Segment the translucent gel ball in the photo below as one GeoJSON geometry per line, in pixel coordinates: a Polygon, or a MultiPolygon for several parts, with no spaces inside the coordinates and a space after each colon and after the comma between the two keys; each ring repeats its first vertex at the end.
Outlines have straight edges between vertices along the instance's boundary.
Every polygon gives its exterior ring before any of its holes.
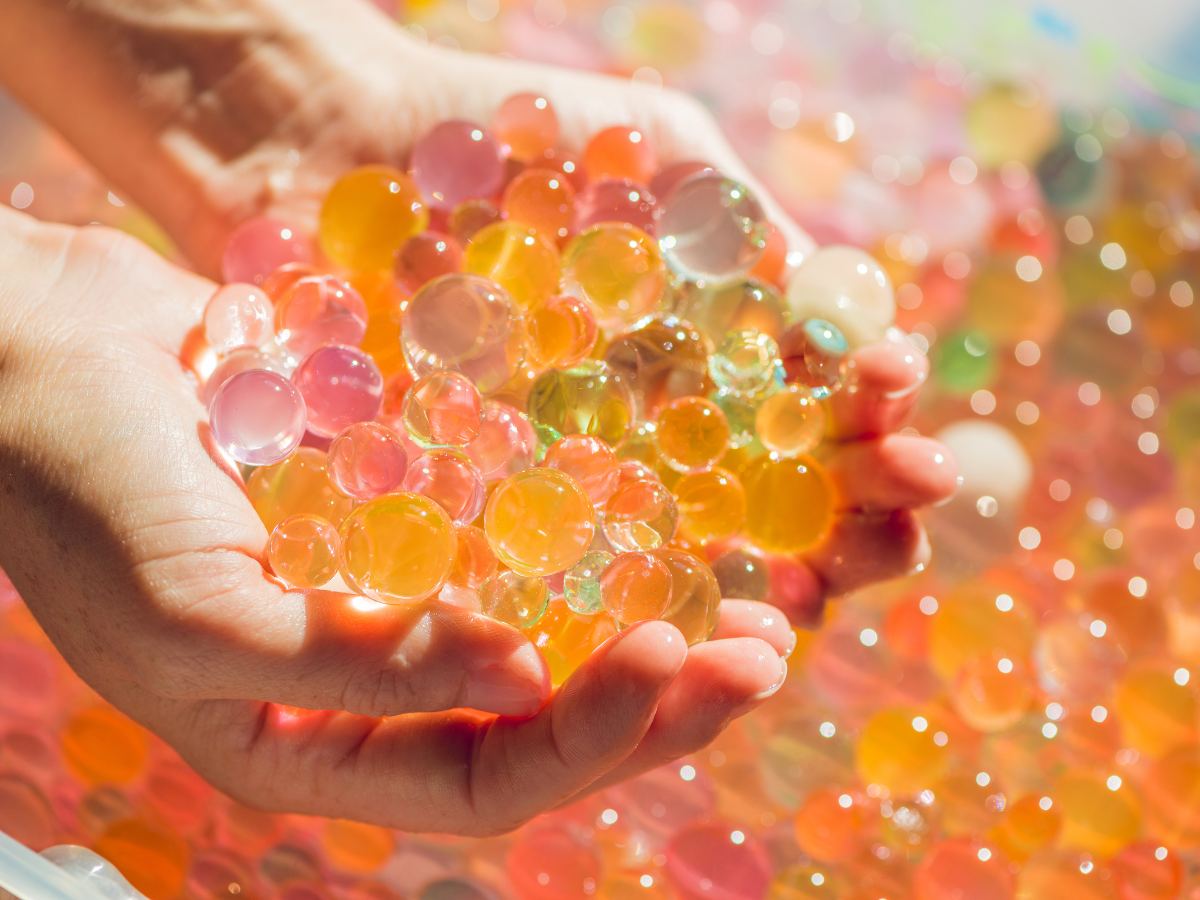
{"type": "Polygon", "coordinates": [[[532,466],[537,443],[535,432],[527,419],[511,406],[495,400],[484,400],[482,409],[479,434],[466,446],[465,452],[476,466],[487,483],[500,480],[532,466]]]}
{"type": "Polygon", "coordinates": [[[583,362],[593,350],[598,336],[598,328],[594,314],[586,301],[567,295],[554,295],[543,301],[528,313],[526,320],[527,337],[526,342],[527,358],[534,365],[543,368],[568,368],[583,362]]]}
{"type": "Polygon", "coordinates": [[[727,551],[712,562],[712,570],[718,582],[722,596],[726,597],[762,601],[766,599],[769,587],[770,577],[766,560],[761,556],[742,549],[727,551]]]}
{"type": "Polygon", "coordinates": [[[666,265],[656,242],[643,231],[625,223],[602,223],[585,230],[566,247],[562,261],[562,285],[567,292],[587,300],[594,305],[600,325],[606,328],[618,328],[632,324],[655,309],[667,286],[666,265]]]}
{"type": "Polygon", "coordinates": [[[527,628],[537,624],[546,611],[549,599],[549,592],[545,581],[542,577],[520,575],[513,571],[503,571],[489,578],[478,588],[482,612],[489,617],[519,629],[527,628]]]}
{"type": "Polygon", "coordinates": [[[527,413],[535,427],[549,430],[551,442],[564,435],[583,434],[595,436],[614,446],[624,439],[634,419],[634,400],[627,384],[603,363],[588,361],[570,369],[551,369],[538,377],[530,391],[527,402],[527,413]]]}
{"type": "Polygon", "coordinates": [[[503,213],[487,200],[476,198],[463,201],[452,210],[447,220],[447,228],[451,236],[461,245],[465,245],[473,236],[484,228],[503,219],[503,213]]]}
{"type": "Polygon", "coordinates": [[[292,380],[303,396],[308,412],[308,430],[323,437],[333,437],[351,424],[371,421],[378,414],[383,397],[384,381],[378,367],[369,355],[354,347],[328,345],[317,349],[304,358],[292,376],[292,380]]]}
{"type": "Polygon", "coordinates": [[[340,538],[334,524],[316,515],[295,515],[282,522],[272,531],[268,547],[268,557],[275,574],[290,585],[301,588],[313,588],[322,586],[330,581],[337,572],[340,565],[340,538]]]}
{"type": "Polygon", "coordinates": [[[600,611],[603,607],[600,584],[601,575],[614,558],[613,554],[603,551],[589,551],[573,566],[567,570],[564,579],[564,598],[567,604],[574,612],[586,615],[592,615],[600,611]]]}
{"type": "Polygon", "coordinates": [[[558,288],[560,264],[558,250],[553,240],[523,224],[511,221],[503,221],[490,225],[473,235],[466,246],[463,267],[465,271],[487,279],[503,288],[522,310],[527,310],[556,292],[558,288]]]}
{"type": "Polygon", "coordinates": [[[463,250],[458,241],[449,235],[434,231],[424,231],[408,239],[397,253],[393,270],[396,281],[406,292],[414,293],[434,278],[461,271],[463,267],[463,250]]]}
{"type": "Polygon", "coordinates": [[[424,286],[410,299],[402,320],[401,339],[405,357],[410,369],[419,377],[440,369],[448,369],[466,375],[483,394],[491,393],[511,381],[519,369],[523,355],[523,330],[520,312],[505,290],[483,278],[468,274],[451,274],[435,279],[424,286]]]}
{"type": "Polygon", "coordinates": [[[584,153],[584,164],[590,180],[597,181],[607,178],[628,178],[641,183],[648,183],[655,174],[658,167],[657,155],[648,138],[637,129],[623,126],[614,126],[597,132],[589,142],[584,153]]]}
{"type": "Polygon", "coordinates": [[[675,499],[669,490],[658,481],[638,480],[621,485],[612,495],[605,506],[602,523],[604,535],[612,547],[620,552],[629,552],[654,549],[665,546],[674,536],[678,526],[679,514],[675,499]]]}
{"type": "Polygon", "coordinates": [[[446,581],[457,556],[458,544],[454,526],[446,512],[435,502],[423,496],[406,492],[392,492],[358,506],[346,519],[341,528],[343,551],[342,576],[355,591],[384,603],[396,603],[421,599],[435,594],[446,581]]]}
{"type": "Polygon", "coordinates": [[[261,283],[261,287],[273,303],[277,303],[292,286],[302,278],[317,276],[323,274],[322,270],[312,263],[296,262],[290,262],[280,266],[271,272],[261,283]]]}
{"type": "Polygon", "coordinates": [[[552,242],[559,243],[567,238],[574,218],[576,194],[574,186],[562,173],[553,169],[533,168],[524,171],[511,181],[505,189],[503,206],[509,221],[529,227],[552,242]]]}
{"type": "Polygon", "coordinates": [[[420,494],[434,500],[446,510],[456,525],[465,525],[475,520],[483,509],[486,498],[485,484],[477,469],[464,454],[456,450],[445,448],[435,448],[425,452],[411,464],[404,478],[402,486],[404,490],[420,494]]]}
{"type": "Polygon", "coordinates": [[[511,158],[520,162],[533,163],[542,157],[558,143],[559,123],[553,107],[545,97],[531,93],[518,93],[507,98],[497,110],[492,119],[492,129],[497,138],[509,148],[511,158]]]}
{"type": "Polygon", "coordinates": [[[659,413],[654,440],[661,459],[674,470],[686,473],[705,471],[716,465],[726,451],[730,436],[730,427],[723,412],[711,401],[698,397],[683,397],[671,402],[659,413]]]}
{"type": "Polygon", "coordinates": [[[706,472],[685,475],[675,484],[674,491],[679,512],[681,529],[698,540],[705,542],[728,536],[739,530],[746,520],[746,494],[735,474],[720,468],[714,468],[706,472]]]}
{"type": "Polygon", "coordinates": [[[351,510],[353,503],[339,491],[328,475],[326,455],[315,448],[301,446],[290,457],[275,465],[255,469],[247,480],[247,494],[257,514],[269,532],[285,519],[298,514],[311,514],[318,515],[339,527],[351,510]]]}
{"type": "Polygon", "coordinates": [[[844,336],[836,326],[822,319],[811,318],[787,329],[780,338],[779,353],[784,369],[787,382],[807,386],[817,398],[826,397],[840,389],[846,376],[849,348],[844,336]]]}
{"type": "Polygon", "coordinates": [[[406,394],[403,411],[404,425],[414,441],[423,446],[445,445],[462,447],[468,445],[480,434],[482,401],[476,388],[469,378],[455,372],[438,371],[427,375],[415,382],[406,394]]]}
{"type": "Polygon", "coordinates": [[[266,370],[247,370],[229,378],[216,393],[209,408],[209,422],[213,437],[217,444],[234,459],[243,464],[259,466],[271,465],[287,458],[299,445],[306,428],[306,405],[299,390],[283,376],[266,370]]]}
{"type": "Polygon", "coordinates": [[[920,730],[913,724],[918,717],[917,711],[910,708],[893,708],[876,713],[862,729],[855,748],[857,770],[863,781],[887,787],[894,793],[917,792],[934,783],[940,769],[944,766],[948,753],[944,746],[939,746],[934,739],[937,729],[927,726],[920,730]]]}
{"type": "Polygon", "coordinates": [[[689,280],[722,282],[743,276],[755,264],[765,248],[768,231],[766,215],[758,201],[745,185],[715,173],[701,173],[679,184],[664,202],[656,232],[665,257],[673,269],[689,280]]]}
{"type": "Polygon", "coordinates": [[[617,555],[602,574],[600,583],[602,604],[619,626],[626,626],[648,619],[658,619],[670,606],[672,587],[671,573],[665,564],[648,553],[633,552],[617,555]]]}
{"type": "Polygon", "coordinates": [[[277,338],[293,356],[302,357],[324,344],[338,344],[357,347],[361,344],[366,333],[369,317],[366,305],[360,294],[348,284],[332,276],[314,276],[300,279],[282,296],[275,308],[275,330],[277,338]]]}
{"type": "Polygon", "coordinates": [[[230,283],[218,289],[206,306],[203,321],[206,340],[219,355],[225,355],[238,348],[259,346],[272,336],[273,307],[270,300],[262,290],[251,284],[243,283],[230,283]]]}
{"type": "Polygon", "coordinates": [[[977,841],[964,837],[944,841],[932,848],[918,868],[914,880],[914,896],[920,900],[955,900],[968,896],[982,900],[1011,900],[1015,890],[1015,879],[1006,861],[994,848],[982,848],[977,841]]]}
{"type": "Polygon", "coordinates": [[[825,409],[806,388],[792,385],[767,397],[758,408],[755,421],[755,430],[759,439],[767,449],[784,457],[790,457],[809,452],[819,444],[825,433],[825,409]]]}
{"type": "Polygon", "coordinates": [[[584,491],[573,478],[554,469],[534,468],[510,476],[493,491],[485,510],[485,529],[490,543],[502,562],[518,573],[528,575],[547,575],[567,569],[580,560],[590,545],[594,532],[594,510],[584,491]]]}
{"type": "Polygon", "coordinates": [[[448,581],[452,585],[477,589],[498,570],[498,559],[488,543],[485,532],[476,526],[464,525],[456,528],[458,547],[457,554],[448,581]]]}
{"type": "Polygon", "coordinates": [[[617,458],[607,444],[595,437],[584,435],[568,435],[557,440],[547,449],[542,465],[562,471],[571,476],[577,481],[594,504],[603,504],[617,487],[619,475],[617,458]]]}
{"type": "Polygon", "coordinates": [[[779,348],[772,338],[753,329],[730,331],[709,361],[709,368],[712,379],[719,387],[747,394],[757,393],[768,387],[775,378],[775,365],[779,355],[779,348]]]}
{"type": "Polygon", "coordinates": [[[688,160],[669,165],[660,170],[649,183],[650,190],[660,199],[666,199],[676,187],[684,181],[695,175],[706,172],[715,172],[714,167],[705,162],[694,160],[688,160]]]}
{"type": "Polygon", "coordinates": [[[576,198],[572,228],[576,232],[580,232],[594,225],[605,222],[623,222],[634,226],[649,234],[654,234],[661,209],[655,197],[646,185],[627,179],[606,179],[588,185],[576,198]]]}
{"type": "Polygon", "coordinates": [[[883,339],[887,329],[895,321],[895,301],[891,282],[887,274],[871,255],[855,247],[834,245],[821,248],[801,265],[788,284],[787,301],[794,321],[816,318],[832,323],[843,333],[851,349],[883,339]]]}
{"type": "Polygon", "coordinates": [[[688,323],[674,316],[646,318],[634,328],[613,338],[604,353],[605,362],[632,387],[640,403],[641,416],[649,418],[655,417],[666,404],[680,397],[706,394],[712,386],[707,373],[709,347],[701,334],[688,323]]]}
{"type": "MultiPolygon", "coordinates": [[[[572,610],[563,598],[554,598],[550,602],[545,614],[539,622],[526,631],[526,635],[539,650],[546,660],[550,670],[552,685],[561,685],[601,644],[617,633],[616,625],[604,611],[591,615],[583,615],[572,610]]],[[[584,888],[581,880],[578,887],[584,888]]]]}
{"type": "Polygon", "coordinates": [[[342,267],[357,271],[391,269],[397,252],[409,238],[425,229],[428,223],[428,214],[413,179],[399,170],[384,165],[369,165],[352,170],[335,183],[326,196],[320,213],[318,230],[321,246],[327,256],[342,267]]]}
{"type": "Polygon", "coordinates": [[[254,348],[241,348],[233,351],[218,364],[205,383],[201,400],[208,406],[219,389],[228,379],[241,372],[257,369],[268,370],[288,378],[292,370],[285,359],[254,348]]]}
{"type": "Polygon", "coordinates": [[[727,284],[699,285],[689,282],[682,286],[675,307],[676,314],[693,325],[715,346],[719,346],[729,332],[744,329],[755,329],[777,341],[781,339],[789,314],[786,302],[774,286],[753,279],[748,279],[727,284]]]}
{"type": "Polygon", "coordinates": [[[653,551],[653,556],[666,566],[672,577],[672,595],[670,605],[661,618],[679,629],[689,645],[709,640],[719,622],[721,594],[717,580],[710,568],[700,558],[681,550],[662,548],[653,551]]]}
{"type": "Polygon", "coordinates": [[[500,143],[489,131],[474,123],[461,120],[442,121],[420,138],[413,147],[410,162],[412,176],[423,197],[428,199],[433,208],[448,211],[469,198],[487,198],[493,196],[503,184],[505,166],[500,143]]]}
{"type": "Polygon", "coordinates": [[[223,280],[228,283],[241,283],[262,284],[265,278],[282,265],[295,262],[307,263],[312,261],[313,255],[310,243],[293,225],[276,219],[261,217],[248,220],[233,231],[227,242],[222,261],[223,280]]]}
{"type": "Polygon", "coordinates": [[[361,501],[368,500],[394,490],[403,480],[409,462],[403,442],[393,430],[379,423],[363,421],[350,425],[337,435],[328,450],[328,466],[330,478],[345,495],[361,501]]]}
{"type": "Polygon", "coordinates": [[[741,471],[741,480],[745,490],[748,513],[746,524],[747,533],[756,544],[764,549],[782,552],[797,552],[815,544],[827,533],[832,524],[835,498],[832,481],[822,466],[809,456],[779,459],[765,454],[751,460],[741,471]]]}

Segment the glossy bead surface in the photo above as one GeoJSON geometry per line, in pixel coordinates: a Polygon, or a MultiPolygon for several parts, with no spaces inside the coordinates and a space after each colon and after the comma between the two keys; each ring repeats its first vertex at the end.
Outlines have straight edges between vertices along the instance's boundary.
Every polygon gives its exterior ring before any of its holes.
{"type": "Polygon", "coordinates": [[[559,279],[559,256],[557,248],[549,238],[525,225],[514,221],[504,221],[490,225],[474,234],[467,243],[464,254],[463,267],[465,271],[486,279],[503,288],[522,310],[527,310],[549,297],[557,291],[559,279]]]}
{"type": "Polygon", "coordinates": [[[883,339],[887,328],[894,322],[896,306],[890,278],[874,258],[863,251],[853,247],[833,245],[821,248],[802,264],[788,284],[787,300],[794,321],[816,318],[830,322],[841,331],[851,349],[883,339]]]}
{"type": "Polygon", "coordinates": [[[673,469],[685,473],[694,473],[711,469],[723,456],[729,443],[730,428],[723,412],[713,402],[697,397],[683,397],[668,404],[659,414],[654,438],[656,447],[662,460],[673,469]]]}
{"type": "Polygon", "coordinates": [[[491,197],[499,190],[504,176],[504,163],[499,142],[489,131],[469,121],[449,120],[437,124],[417,141],[413,148],[410,163],[412,178],[420,192],[434,208],[448,211],[467,199],[491,197]]]}
{"type": "Polygon", "coordinates": [[[747,509],[755,511],[747,516],[746,527],[750,538],[762,548],[784,552],[797,552],[815,544],[828,532],[833,519],[834,496],[832,481],[822,466],[810,457],[802,456],[784,459],[763,455],[752,460],[739,474],[746,494],[747,509]]]}
{"type": "Polygon", "coordinates": [[[449,235],[434,231],[424,231],[408,239],[397,252],[393,271],[397,283],[411,295],[434,278],[461,271],[463,267],[463,249],[457,240],[449,235]]]}
{"type": "Polygon", "coordinates": [[[574,368],[548,370],[536,379],[527,399],[527,413],[535,427],[546,429],[550,442],[564,435],[583,434],[598,437],[612,446],[620,443],[627,433],[634,418],[634,400],[627,384],[602,363],[587,361],[574,368]]]}
{"type": "Polygon", "coordinates": [[[758,408],[755,421],[755,430],[759,439],[766,448],[782,457],[791,457],[809,452],[819,444],[825,432],[825,409],[806,388],[792,385],[767,397],[758,408]]]}
{"type": "Polygon", "coordinates": [[[479,594],[482,612],[489,617],[518,629],[524,629],[535,625],[545,613],[549,599],[548,589],[544,579],[536,576],[522,576],[513,571],[503,571],[489,578],[479,587],[479,594]]]}
{"type": "Polygon", "coordinates": [[[621,553],[655,549],[666,545],[674,536],[678,527],[679,515],[675,499],[669,490],[658,481],[641,480],[624,483],[612,494],[604,508],[603,527],[604,535],[613,548],[621,553]]]}
{"type": "Polygon", "coordinates": [[[254,469],[247,481],[247,493],[256,512],[269,533],[284,519],[297,514],[318,515],[339,527],[352,508],[352,501],[340,492],[329,476],[326,454],[312,447],[301,447],[281,463],[254,469]]]}
{"type": "Polygon", "coordinates": [[[229,237],[222,259],[222,273],[225,283],[247,283],[259,285],[275,270],[286,263],[309,263],[313,257],[311,244],[294,225],[272,218],[260,217],[248,220],[236,228],[229,237]]]}
{"type": "Polygon", "coordinates": [[[300,279],[280,298],[275,309],[275,330],[277,339],[295,358],[301,358],[324,344],[337,344],[356,347],[361,344],[366,333],[369,316],[364,300],[356,290],[346,283],[332,276],[314,276],[300,279]]]}
{"type": "Polygon", "coordinates": [[[527,340],[526,347],[529,361],[539,367],[570,368],[584,361],[595,346],[598,335],[598,328],[594,314],[585,300],[567,295],[553,295],[540,303],[526,315],[527,340]]]}
{"type": "Polygon", "coordinates": [[[349,426],[336,436],[328,451],[328,469],[330,478],[342,493],[356,500],[365,501],[389,492],[397,487],[403,481],[408,462],[407,452],[399,436],[391,429],[377,422],[359,422],[349,426]]]}
{"type": "Polygon", "coordinates": [[[600,611],[603,607],[600,584],[601,575],[614,558],[613,554],[603,551],[589,551],[573,566],[567,570],[564,579],[564,599],[572,611],[586,615],[592,615],[600,611]]]}
{"type": "Polygon", "coordinates": [[[714,468],[706,472],[685,475],[676,482],[674,490],[680,517],[680,528],[696,539],[704,542],[728,536],[740,529],[745,521],[747,512],[745,494],[740,482],[732,473],[720,468],[714,468]]]}
{"type": "Polygon", "coordinates": [[[392,492],[358,506],[347,518],[340,529],[343,549],[342,574],[347,583],[358,592],[384,603],[397,603],[425,598],[434,594],[447,581],[458,551],[457,537],[449,516],[439,505],[425,497],[407,492],[392,492]]]}
{"type": "Polygon", "coordinates": [[[337,181],[327,194],[321,209],[318,230],[322,251],[337,264],[351,270],[370,270],[391,269],[397,252],[411,236],[424,230],[428,222],[428,214],[414,181],[405,173],[387,166],[369,165],[352,170],[337,181]]]}
{"type": "Polygon", "coordinates": [[[507,98],[496,111],[492,120],[492,129],[498,139],[508,146],[512,158],[522,162],[533,162],[542,157],[555,146],[559,133],[558,119],[553,107],[543,95],[532,93],[518,93],[507,98]]]}
{"type": "Polygon", "coordinates": [[[689,280],[722,282],[745,275],[762,254],[768,233],[766,215],[758,201],[745,185],[715,173],[701,173],[679,184],[664,202],[656,232],[665,257],[672,268],[689,280]]]}
{"type": "Polygon", "coordinates": [[[574,478],[584,490],[593,504],[603,504],[617,487],[619,476],[617,458],[607,444],[595,437],[584,435],[568,435],[557,440],[547,449],[542,465],[562,471],[574,478]]]}
{"type": "Polygon", "coordinates": [[[594,304],[601,327],[614,328],[631,324],[655,309],[667,285],[666,265],[655,241],[643,231],[625,223],[602,223],[585,230],[566,247],[562,261],[562,285],[567,292],[581,297],[594,304]]]}
{"type": "Polygon", "coordinates": [[[405,397],[403,409],[403,421],[409,435],[421,446],[450,446],[463,447],[471,443],[480,433],[482,399],[470,379],[456,372],[436,371],[417,380],[409,389],[405,397]]]}
{"type": "Polygon", "coordinates": [[[503,205],[508,220],[529,227],[552,242],[560,243],[568,237],[574,217],[576,194],[574,186],[562,173],[552,169],[532,168],[524,171],[511,181],[505,189],[503,205]]]}
{"type": "Polygon", "coordinates": [[[594,531],[592,504],[579,484],[569,476],[554,469],[535,468],[510,476],[493,491],[486,506],[484,527],[490,543],[501,560],[516,572],[526,575],[548,575],[568,568],[580,560],[590,545],[594,531]]]}
{"type": "Polygon", "coordinates": [[[262,466],[277,463],[288,457],[298,446],[304,434],[306,422],[306,408],[301,392],[285,378],[275,372],[253,369],[237,374],[228,379],[215,394],[209,408],[209,422],[215,442],[236,461],[249,465],[262,466]]]}
{"type": "Polygon", "coordinates": [[[354,347],[328,345],[317,349],[304,358],[292,376],[292,381],[304,398],[308,413],[307,424],[310,431],[323,437],[333,437],[352,424],[373,420],[379,411],[383,395],[384,381],[378,367],[369,355],[354,347]]]}
{"type": "Polygon", "coordinates": [[[429,497],[444,508],[456,525],[466,525],[475,520],[483,509],[486,498],[485,484],[478,470],[462,452],[447,448],[435,448],[427,451],[410,464],[402,484],[403,490],[429,497]]]}
{"type": "Polygon", "coordinates": [[[595,225],[606,222],[621,222],[630,224],[649,234],[654,234],[661,209],[654,195],[647,186],[624,177],[623,179],[607,179],[591,183],[576,197],[572,229],[577,233],[595,225]]]}
{"type": "Polygon", "coordinates": [[[646,184],[654,175],[657,169],[657,155],[648,138],[640,130],[624,126],[613,126],[602,130],[593,135],[584,152],[584,163],[590,180],[597,181],[607,178],[627,178],[646,184]]]}
{"type": "Polygon", "coordinates": [[[246,283],[230,283],[218,289],[206,306],[203,321],[206,339],[219,355],[225,355],[238,348],[259,346],[272,336],[273,307],[268,297],[261,289],[246,283]]]}
{"type": "Polygon", "coordinates": [[[646,619],[656,619],[670,607],[672,588],[671,572],[664,563],[648,553],[634,552],[620,554],[611,561],[601,576],[600,587],[603,606],[619,626],[627,626],[646,619]]]}
{"type": "Polygon", "coordinates": [[[323,586],[337,573],[340,563],[340,539],[336,528],[326,520],[314,515],[297,515],[284,520],[272,532],[268,548],[268,557],[275,574],[292,586],[302,588],[313,588],[323,586]]]}

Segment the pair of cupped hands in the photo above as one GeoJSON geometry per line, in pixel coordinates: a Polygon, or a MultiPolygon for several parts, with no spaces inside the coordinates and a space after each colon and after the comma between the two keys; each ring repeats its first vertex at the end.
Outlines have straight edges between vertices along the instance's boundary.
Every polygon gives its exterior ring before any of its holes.
{"type": "MultiPolygon", "coordinates": [[[[268,537],[237,476],[211,444],[195,377],[181,355],[215,283],[169,263],[133,239],[106,228],[53,226],[5,209],[0,212],[0,563],[67,662],[103,697],[170,743],[202,775],[234,798],[261,808],[356,819],[408,830],[484,834],[511,829],[544,811],[697,750],[780,688],[795,641],[786,610],[739,599],[724,599],[713,639],[689,648],[676,628],[660,620],[640,623],[605,643],[557,690],[539,653],[521,632],[437,600],[385,607],[333,592],[288,590],[269,574],[264,553],[268,537]],[[317,711],[296,716],[278,705],[317,711]]],[[[504,97],[530,89],[548,96],[562,122],[562,144],[578,150],[599,127],[634,124],[651,138],[664,163],[700,158],[755,185],[706,112],[690,97],[642,91],[616,79],[422,47],[365,3],[312,0],[11,0],[0,13],[0,78],[15,95],[67,137],[116,187],[162,222],[198,270],[215,276],[224,239],[239,220],[263,212],[312,226],[324,191],[344,171],[367,162],[402,163],[413,140],[440,119],[487,120],[504,97]]],[[[852,354],[852,387],[832,400],[836,438],[827,458],[841,501],[830,537],[804,557],[811,578],[797,609],[925,564],[930,549],[912,509],[950,496],[958,473],[946,449],[932,440],[899,433],[927,373],[927,360],[905,343],[883,342],[852,354]]],[[[793,250],[812,251],[811,241],[763,194],[793,250]]]]}

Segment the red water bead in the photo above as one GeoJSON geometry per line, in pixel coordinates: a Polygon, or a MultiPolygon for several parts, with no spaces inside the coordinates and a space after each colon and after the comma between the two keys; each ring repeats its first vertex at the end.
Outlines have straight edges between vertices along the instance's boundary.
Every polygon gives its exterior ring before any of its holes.
{"type": "Polygon", "coordinates": [[[402,440],[392,429],[377,422],[359,422],[349,426],[336,436],[328,451],[328,471],[331,479],[340,491],[357,500],[368,500],[393,490],[403,482],[408,462],[408,455],[402,440]]]}
{"type": "Polygon", "coordinates": [[[686,826],[675,834],[666,848],[665,872],[670,885],[683,900],[762,900],[772,877],[773,868],[769,854],[752,834],[725,823],[686,826]]]}
{"type": "Polygon", "coordinates": [[[765,223],[768,230],[765,246],[758,260],[747,273],[747,277],[753,278],[781,286],[785,269],[788,249],[787,240],[779,229],[771,223],[765,223]]]}
{"type": "Polygon", "coordinates": [[[1170,900],[1177,897],[1183,880],[1183,866],[1179,854],[1155,841],[1139,841],[1128,845],[1111,860],[1110,867],[1115,877],[1120,900],[1170,900]]]}
{"type": "Polygon", "coordinates": [[[537,166],[554,169],[564,174],[577,191],[583,190],[588,182],[587,172],[582,159],[561,149],[554,149],[546,152],[543,158],[537,162],[537,166]]]}
{"type": "Polygon", "coordinates": [[[255,348],[241,348],[232,352],[219,363],[205,383],[202,399],[207,407],[219,389],[228,379],[239,373],[254,369],[263,369],[275,372],[286,378],[290,373],[290,365],[283,359],[255,348]]]}
{"type": "Polygon", "coordinates": [[[590,181],[599,181],[606,178],[628,178],[644,184],[649,182],[658,170],[657,155],[647,136],[640,129],[623,126],[614,126],[597,132],[588,144],[584,153],[584,161],[590,181]]]}
{"type": "Polygon", "coordinates": [[[277,338],[294,355],[303,356],[325,344],[337,344],[356,347],[362,343],[368,325],[368,312],[365,302],[356,290],[343,281],[332,276],[324,275],[303,278],[296,282],[277,303],[275,310],[275,329],[277,338]]]}
{"type": "Polygon", "coordinates": [[[265,216],[248,220],[234,230],[227,241],[222,261],[222,274],[225,282],[247,282],[258,286],[275,270],[287,263],[307,263],[313,260],[312,244],[297,228],[286,222],[265,216]]]}
{"type": "Polygon", "coordinates": [[[520,834],[508,851],[507,862],[508,879],[514,894],[521,900],[592,900],[601,881],[603,872],[600,858],[594,847],[564,828],[550,827],[520,834]]]}
{"type": "Polygon", "coordinates": [[[410,164],[411,175],[421,192],[434,208],[449,211],[467,199],[492,197],[502,186],[505,174],[505,164],[500,143],[489,131],[472,122],[461,120],[450,120],[439,123],[417,141],[412,152],[410,164]]]}
{"type": "Polygon", "coordinates": [[[327,345],[312,352],[302,361],[293,374],[292,380],[303,396],[308,412],[308,429],[319,436],[332,438],[349,425],[374,419],[379,410],[383,395],[384,381],[378,367],[369,355],[354,347],[327,345]]]}
{"type": "Polygon", "coordinates": [[[529,226],[552,241],[561,243],[567,238],[575,214],[576,192],[574,185],[560,172],[546,168],[530,168],[516,176],[505,188],[503,206],[509,219],[529,226]]]}
{"type": "Polygon", "coordinates": [[[294,262],[285,264],[277,268],[263,280],[261,287],[273,303],[277,303],[290,288],[300,279],[323,274],[317,266],[307,263],[294,262]]]}
{"type": "Polygon", "coordinates": [[[283,376],[271,371],[252,369],[230,377],[215,394],[209,408],[209,424],[214,441],[236,461],[249,465],[268,466],[285,460],[299,445],[305,433],[306,405],[300,390],[283,376]]]}
{"type": "Polygon", "coordinates": [[[795,831],[797,842],[803,851],[818,862],[835,863],[848,859],[860,849],[869,834],[864,828],[866,817],[862,808],[847,791],[835,787],[825,787],[810,792],[801,805],[795,817],[795,831]]]}
{"type": "Polygon", "coordinates": [[[559,122],[553,107],[543,95],[531,93],[519,93],[511,96],[504,101],[493,116],[492,129],[497,138],[509,148],[510,156],[517,161],[531,163],[543,157],[547,151],[553,148],[559,137],[559,122]]]}
{"type": "Polygon", "coordinates": [[[715,171],[714,167],[707,163],[701,161],[691,160],[672,164],[662,169],[649,183],[649,188],[652,194],[660,200],[665,200],[673,189],[681,182],[694,175],[704,172],[715,171]]]}
{"type": "Polygon", "coordinates": [[[575,212],[573,229],[576,233],[601,222],[627,222],[652,235],[661,210],[655,196],[647,186],[627,178],[597,180],[580,192],[575,201],[575,212]]]}
{"type": "Polygon", "coordinates": [[[914,881],[913,900],[961,900],[968,897],[972,900],[1010,900],[1015,894],[1015,879],[1008,867],[1008,862],[998,849],[967,838],[958,838],[945,841],[933,848],[917,870],[914,881]]]}
{"type": "Polygon", "coordinates": [[[606,443],[593,436],[583,435],[567,435],[554,442],[547,450],[542,465],[560,470],[573,477],[580,485],[594,504],[602,504],[616,489],[619,479],[618,460],[606,443]]]}
{"type": "Polygon", "coordinates": [[[463,252],[461,245],[452,236],[435,231],[426,231],[412,237],[402,247],[397,255],[394,272],[397,283],[411,294],[429,281],[439,276],[462,270],[463,252]]]}

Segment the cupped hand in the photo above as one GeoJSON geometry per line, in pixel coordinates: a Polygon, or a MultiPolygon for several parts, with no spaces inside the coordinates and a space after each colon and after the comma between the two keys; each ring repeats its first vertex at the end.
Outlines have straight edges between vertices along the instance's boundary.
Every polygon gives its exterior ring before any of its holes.
{"type": "Polygon", "coordinates": [[[266,533],[235,473],[212,448],[194,377],[180,356],[215,285],[166,263],[138,242],[107,229],[46,226],[13,211],[0,212],[0,563],[70,665],[107,700],[170,742],[195,769],[228,794],[261,808],[364,820],[407,830],[482,834],[506,830],[609,779],[624,778],[705,745],[735,716],[747,712],[780,687],[794,638],[779,612],[763,604],[730,601],[722,610],[719,639],[688,649],[677,629],[660,621],[632,627],[601,647],[563,686],[551,691],[546,663],[522,633],[437,600],[392,607],[329,591],[287,591],[265,568],[266,533]]]}

